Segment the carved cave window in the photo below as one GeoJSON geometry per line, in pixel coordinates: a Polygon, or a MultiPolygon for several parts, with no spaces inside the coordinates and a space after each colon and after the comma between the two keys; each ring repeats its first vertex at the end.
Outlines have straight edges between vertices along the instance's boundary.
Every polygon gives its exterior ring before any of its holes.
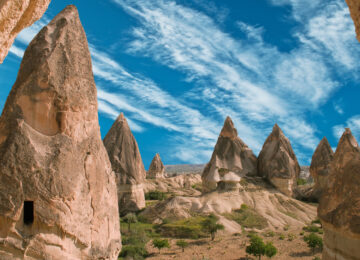
{"type": "Polygon", "coordinates": [[[24,206],[23,208],[24,212],[23,216],[24,216],[23,220],[25,225],[31,225],[34,221],[34,202],[32,201],[24,201],[24,206]]]}

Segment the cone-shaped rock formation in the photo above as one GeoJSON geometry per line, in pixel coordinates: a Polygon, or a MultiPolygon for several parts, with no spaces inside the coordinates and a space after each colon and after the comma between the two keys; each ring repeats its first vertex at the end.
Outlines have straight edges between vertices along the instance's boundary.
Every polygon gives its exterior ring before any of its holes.
{"type": "Polygon", "coordinates": [[[158,153],[154,156],[154,157],[150,165],[149,169],[147,173],[147,178],[152,179],[160,178],[164,178],[165,167],[164,166],[158,153]]]}
{"type": "Polygon", "coordinates": [[[292,148],[289,140],[283,133],[279,126],[275,124],[271,133],[266,140],[260,153],[258,159],[258,171],[259,175],[268,180],[280,191],[286,195],[293,196],[293,188],[295,187],[297,179],[301,170],[294,152],[292,148]]]}
{"type": "Polygon", "coordinates": [[[143,188],[143,184],[146,176],[146,172],[142,161],[138,146],[136,141],[122,112],[114,123],[104,139],[104,144],[108,152],[111,163],[116,175],[118,189],[119,209],[121,214],[125,214],[128,212],[136,211],[145,207],[145,198],[143,188]]]}
{"type": "Polygon", "coordinates": [[[202,178],[204,190],[207,191],[215,190],[217,188],[228,190],[229,189],[236,189],[239,185],[241,178],[247,175],[256,175],[256,168],[257,160],[251,149],[238,137],[237,131],[230,117],[227,117],[213,152],[210,162],[205,167],[202,174],[202,178]]]}
{"type": "Polygon", "coordinates": [[[360,253],[360,161],[360,149],[357,142],[351,133],[350,129],[346,129],[340,140],[331,165],[331,168],[327,183],[329,188],[323,190],[318,209],[318,215],[322,222],[324,229],[324,242],[323,259],[331,260],[340,259],[359,259],[360,253]]]}
{"type": "Polygon", "coordinates": [[[357,37],[357,38],[360,42],[360,1],[356,0],[346,0],[347,3],[349,7],[351,16],[355,24],[356,31],[357,37]]]}
{"type": "Polygon", "coordinates": [[[321,141],[313,154],[310,169],[310,173],[314,180],[315,184],[312,193],[312,197],[319,199],[321,195],[322,190],[327,188],[327,179],[330,172],[330,165],[334,155],[334,153],[326,137],[324,137],[321,141]]]}
{"type": "Polygon", "coordinates": [[[2,63],[15,39],[19,32],[26,27],[30,26],[36,21],[42,17],[48,6],[51,0],[2,0],[0,3],[0,63],[2,63]]]}
{"type": "Polygon", "coordinates": [[[0,122],[0,259],[117,259],[121,246],[115,177],[108,156],[101,140],[97,109],[97,96],[92,70],[91,59],[85,33],[79,19],[77,9],[73,6],[68,6],[40,31],[30,44],[25,53],[17,79],[6,102],[0,122]]]}

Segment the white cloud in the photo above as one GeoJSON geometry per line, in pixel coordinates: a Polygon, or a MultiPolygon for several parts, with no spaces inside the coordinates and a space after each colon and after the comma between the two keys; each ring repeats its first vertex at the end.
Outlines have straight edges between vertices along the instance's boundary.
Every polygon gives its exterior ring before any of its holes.
{"type": "Polygon", "coordinates": [[[9,52],[13,54],[22,59],[22,58],[24,54],[25,50],[23,50],[23,49],[19,47],[14,44],[13,44],[10,49],[9,52]]]}
{"type": "Polygon", "coordinates": [[[353,134],[356,138],[358,140],[360,140],[360,115],[355,115],[348,119],[344,125],[335,125],[333,128],[333,135],[337,138],[339,139],[342,135],[345,129],[346,128],[350,128],[353,134]]]}

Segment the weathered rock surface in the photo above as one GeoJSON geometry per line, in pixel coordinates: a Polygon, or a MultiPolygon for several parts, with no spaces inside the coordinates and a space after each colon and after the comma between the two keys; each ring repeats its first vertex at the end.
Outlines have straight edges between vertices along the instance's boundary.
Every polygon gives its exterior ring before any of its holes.
{"type": "Polygon", "coordinates": [[[133,212],[141,209],[145,207],[145,198],[143,188],[143,184],[146,176],[146,172],[141,157],[137,143],[123,114],[121,113],[107,134],[104,139],[104,144],[108,152],[112,167],[116,175],[116,180],[118,187],[118,191],[119,209],[121,214],[125,214],[129,212],[133,212]]]}
{"type": "Polygon", "coordinates": [[[46,10],[51,0],[2,0],[0,3],[0,63],[2,63],[15,39],[19,32],[23,29],[31,25],[36,21],[40,19],[46,10]]]}
{"type": "Polygon", "coordinates": [[[360,2],[357,0],[346,0],[347,3],[349,7],[351,16],[355,24],[356,34],[357,34],[357,38],[360,42],[360,2]]]}
{"type": "Polygon", "coordinates": [[[319,199],[323,190],[327,188],[328,184],[327,183],[328,176],[330,172],[330,165],[334,155],[334,153],[326,137],[324,137],[319,144],[314,153],[312,157],[312,160],[310,168],[310,173],[314,180],[315,184],[312,193],[312,197],[319,199]]]}
{"type": "Polygon", "coordinates": [[[164,178],[165,167],[164,166],[158,153],[154,156],[154,157],[149,167],[149,169],[146,177],[152,179],[160,178],[164,178]]]}
{"type": "Polygon", "coordinates": [[[328,188],[323,190],[318,209],[318,215],[322,222],[324,229],[324,242],[323,259],[331,260],[340,259],[359,259],[360,253],[360,161],[360,149],[357,142],[351,133],[350,129],[346,129],[340,140],[331,165],[331,169],[328,178],[328,188]]]}
{"type": "Polygon", "coordinates": [[[296,181],[299,175],[300,171],[300,167],[297,160],[296,156],[292,148],[289,140],[283,133],[279,126],[275,124],[271,133],[266,140],[260,153],[258,159],[258,174],[269,181],[280,191],[286,195],[293,196],[293,190],[296,185],[296,181]]]}
{"type": "Polygon", "coordinates": [[[204,191],[210,191],[218,188],[226,190],[231,189],[237,189],[241,178],[247,175],[256,175],[256,168],[257,160],[251,149],[238,137],[237,131],[230,117],[227,117],[213,152],[210,162],[205,167],[202,174],[203,185],[204,191]]]}
{"type": "Polygon", "coordinates": [[[17,79],[6,102],[0,121],[0,259],[8,260],[21,259],[116,259],[121,248],[120,230],[115,177],[107,154],[101,139],[98,118],[96,88],[92,72],[91,59],[85,33],[81,24],[76,7],[68,6],[59,14],[32,40],[25,53],[17,79]]]}

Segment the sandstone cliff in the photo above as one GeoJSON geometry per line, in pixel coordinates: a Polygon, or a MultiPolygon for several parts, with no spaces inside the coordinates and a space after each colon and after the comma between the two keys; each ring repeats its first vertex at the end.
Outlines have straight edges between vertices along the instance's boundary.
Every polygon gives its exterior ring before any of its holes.
{"type": "Polygon", "coordinates": [[[137,143],[135,139],[122,112],[114,123],[104,139],[104,144],[108,152],[112,167],[115,172],[118,189],[119,209],[121,214],[126,214],[127,212],[131,212],[139,210],[145,207],[145,198],[143,188],[143,184],[146,176],[146,172],[141,157],[137,143]]]}
{"type": "Polygon", "coordinates": [[[360,42],[360,1],[356,0],[346,0],[347,3],[349,7],[351,16],[355,24],[356,34],[357,34],[357,38],[360,42]]]}
{"type": "Polygon", "coordinates": [[[2,63],[15,39],[19,32],[26,27],[30,26],[36,21],[40,19],[46,10],[51,0],[2,0],[0,3],[0,63],[2,63]]]}
{"type": "Polygon", "coordinates": [[[101,139],[98,118],[96,88],[92,72],[91,58],[85,33],[81,24],[76,7],[68,6],[59,14],[32,40],[25,53],[17,79],[6,102],[0,121],[0,259],[8,260],[21,259],[116,259],[121,248],[120,230],[115,177],[107,154],[101,139]]]}
{"type": "Polygon", "coordinates": [[[360,161],[360,149],[357,142],[351,133],[350,129],[346,129],[340,140],[331,165],[330,173],[328,177],[328,188],[324,190],[320,200],[318,211],[318,215],[322,222],[324,229],[324,242],[323,259],[331,260],[340,259],[359,259],[360,253],[360,161]]]}
{"type": "Polygon", "coordinates": [[[300,167],[298,163],[297,159],[294,153],[289,140],[283,133],[279,126],[275,124],[271,133],[266,140],[260,153],[258,159],[258,171],[259,175],[271,182],[277,189],[286,195],[293,196],[294,187],[296,186],[296,182],[300,172],[300,167]]]}
{"type": "Polygon", "coordinates": [[[151,163],[146,177],[150,179],[163,178],[164,178],[165,167],[164,166],[158,153],[154,156],[154,157],[151,163]]]}
{"type": "Polygon", "coordinates": [[[202,176],[204,191],[209,191],[214,190],[217,188],[228,190],[229,189],[237,189],[241,178],[247,175],[256,175],[256,166],[257,160],[251,149],[238,137],[237,131],[230,117],[227,117],[213,152],[210,162],[205,167],[203,171],[202,176]]]}

